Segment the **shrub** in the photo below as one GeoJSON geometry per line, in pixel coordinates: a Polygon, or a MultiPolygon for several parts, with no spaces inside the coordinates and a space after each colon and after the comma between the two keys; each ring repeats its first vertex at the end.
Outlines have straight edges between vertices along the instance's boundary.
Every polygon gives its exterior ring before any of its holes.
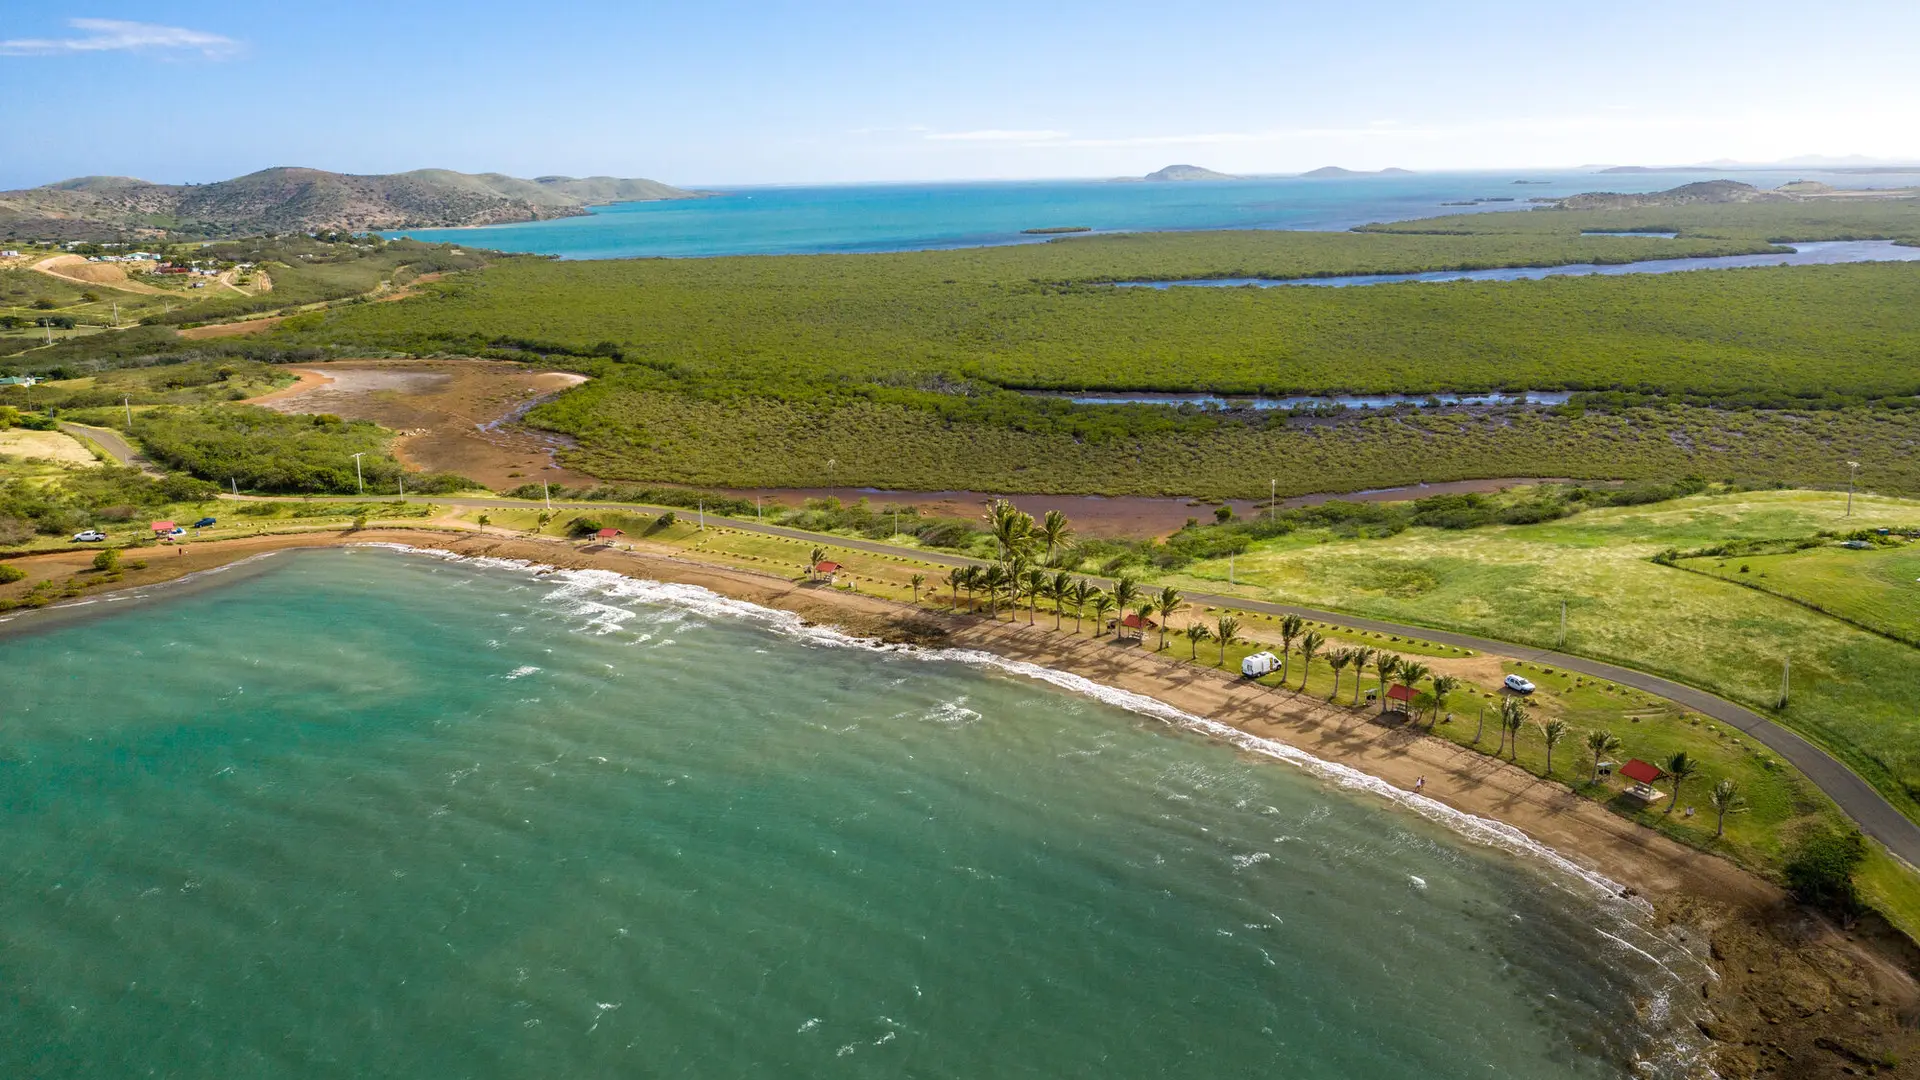
{"type": "Polygon", "coordinates": [[[117,549],[108,548],[97,552],[92,562],[94,570],[104,572],[111,572],[119,569],[120,557],[117,549]]]}
{"type": "Polygon", "coordinates": [[[568,533],[570,537],[579,538],[591,536],[598,532],[603,526],[597,519],[585,517],[574,518],[568,527],[568,533]]]}
{"type": "Polygon", "coordinates": [[[26,576],[24,571],[15,566],[0,563],[0,585],[19,581],[26,576]]]}
{"type": "Polygon", "coordinates": [[[1855,829],[1821,828],[1807,832],[1794,848],[1785,866],[1785,874],[1790,891],[1802,902],[1845,913],[1856,911],[1859,905],[1852,877],[1853,872],[1866,857],[1867,849],[1862,835],[1855,829]]]}

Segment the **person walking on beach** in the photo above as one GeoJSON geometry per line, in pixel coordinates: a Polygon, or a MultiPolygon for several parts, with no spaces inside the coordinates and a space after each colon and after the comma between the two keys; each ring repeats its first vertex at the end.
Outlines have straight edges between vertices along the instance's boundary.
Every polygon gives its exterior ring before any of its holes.
{"type": "Polygon", "coordinates": [[[1413,789],[1416,793],[1421,792],[1424,787],[1425,781],[1425,776],[1421,776],[1416,779],[1413,789]]]}

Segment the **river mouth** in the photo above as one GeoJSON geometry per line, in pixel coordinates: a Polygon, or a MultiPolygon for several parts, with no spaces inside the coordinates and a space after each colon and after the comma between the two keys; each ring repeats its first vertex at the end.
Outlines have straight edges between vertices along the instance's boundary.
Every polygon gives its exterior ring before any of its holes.
{"type": "MultiPolygon", "coordinates": [[[[1292,278],[1222,278],[1115,282],[1115,287],[1165,289],[1177,287],[1278,287],[1293,286],[1346,287],[1417,282],[1498,281],[1536,280],[1559,276],[1655,274],[1702,270],[1782,266],[1831,265],[1864,262],[1920,262],[1920,247],[1902,246],[1891,240],[1831,241],[1796,243],[1777,253],[1647,260],[1615,264],[1576,264],[1399,273],[1292,278]]],[[[1651,236],[1664,234],[1622,233],[1597,235],[1651,236]]]]}

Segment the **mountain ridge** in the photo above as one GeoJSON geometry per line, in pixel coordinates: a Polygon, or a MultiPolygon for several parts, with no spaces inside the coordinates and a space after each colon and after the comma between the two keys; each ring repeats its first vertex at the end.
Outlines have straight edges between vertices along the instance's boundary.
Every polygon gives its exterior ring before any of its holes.
{"type": "Polygon", "coordinates": [[[589,206],[616,202],[698,198],[703,195],[641,178],[544,176],[530,180],[495,173],[467,174],[438,168],[399,173],[359,175],[300,167],[273,167],[227,180],[204,184],[159,184],[129,177],[101,176],[76,177],[29,189],[0,192],[0,236],[75,239],[132,236],[215,238],[273,232],[302,232],[332,229],[360,231],[424,227],[458,227],[540,220],[584,214],[589,206]]]}

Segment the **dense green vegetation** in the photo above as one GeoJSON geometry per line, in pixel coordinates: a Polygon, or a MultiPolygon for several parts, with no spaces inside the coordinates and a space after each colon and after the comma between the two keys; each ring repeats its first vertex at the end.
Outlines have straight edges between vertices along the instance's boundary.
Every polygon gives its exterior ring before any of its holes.
{"type": "MultiPolygon", "coordinates": [[[[392,433],[366,421],[346,421],[336,416],[287,414],[252,406],[202,407],[163,406],[136,413],[131,431],[154,462],[224,486],[272,493],[353,493],[362,489],[372,493],[397,493],[403,476],[410,492],[426,494],[471,488],[471,482],[446,474],[408,474],[387,448],[392,433]],[[355,454],[362,455],[356,472],[355,454]]],[[[111,409],[90,418],[124,427],[124,420],[111,409]]]]}
{"type": "Polygon", "coordinates": [[[1402,235],[1411,234],[1522,238],[1563,236],[1584,230],[1678,232],[1676,241],[1653,241],[1677,246],[1712,239],[1781,243],[1797,241],[1887,239],[1911,243],[1920,242],[1920,197],[1909,198],[1865,201],[1855,198],[1817,198],[1786,202],[1702,204],[1632,209],[1463,214],[1363,226],[1361,231],[1402,235]]]}
{"type": "Polygon", "coordinates": [[[271,278],[272,290],[249,298],[233,294],[211,297],[198,304],[146,320],[152,324],[195,325],[257,312],[283,309],[368,294],[386,281],[402,286],[424,274],[474,269],[486,264],[485,253],[403,239],[389,241],[373,235],[319,239],[299,234],[225,242],[199,247],[195,256],[227,263],[254,263],[271,278]]]}
{"type": "MultiPolygon", "coordinates": [[[[1578,235],[1608,215],[1542,213],[1475,216],[1527,219],[1527,230],[1486,235],[1230,233],[1097,237],[1010,248],[897,254],[566,263],[517,258],[431,286],[415,301],[338,309],[289,321],[276,339],[281,345],[558,358],[598,377],[532,416],[582,441],[571,462],[608,479],[742,485],[818,485],[831,458],[843,479],[899,487],[1246,495],[1274,477],[1292,492],[1505,474],[1640,478],[1688,474],[1807,484],[1831,483],[1831,462],[1849,454],[1869,463],[1865,484],[1920,491],[1920,478],[1906,462],[1920,377],[1920,266],[1888,264],[1330,289],[1127,289],[1098,282],[1156,277],[1338,273],[1675,254],[1764,246],[1765,219],[1743,235],[1686,241],[1578,235]],[[1428,392],[1526,388],[1590,391],[1566,408],[1342,419],[1136,406],[1085,406],[1021,391],[1428,392]]],[[[1818,206],[1825,235],[1887,234],[1920,228],[1920,208],[1895,202],[1818,206]]],[[[1706,206],[1669,212],[1720,217],[1735,211],[1706,206]]]]}
{"type": "Polygon", "coordinates": [[[213,497],[217,490],[212,484],[179,474],[156,480],[133,468],[105,467],[63,471],[52,481],[20,475],[13,469],[0,469],[0,548],[23,545],[36,534],[61,536],[105,522],[128,522],[141,512],[172,503],[190,502],[213,497]]]}
{"type": "Polygon", "coordinates": [[[122,405],[185,404],[243,400],[291,383],[293,377],[281,368],[254,360],[231,359],[227,360],[191,360],[173,364],[107,370],[95,376],[44,383],[34,388],[34,404],[40,408],[69,409],[122,405]]]}

